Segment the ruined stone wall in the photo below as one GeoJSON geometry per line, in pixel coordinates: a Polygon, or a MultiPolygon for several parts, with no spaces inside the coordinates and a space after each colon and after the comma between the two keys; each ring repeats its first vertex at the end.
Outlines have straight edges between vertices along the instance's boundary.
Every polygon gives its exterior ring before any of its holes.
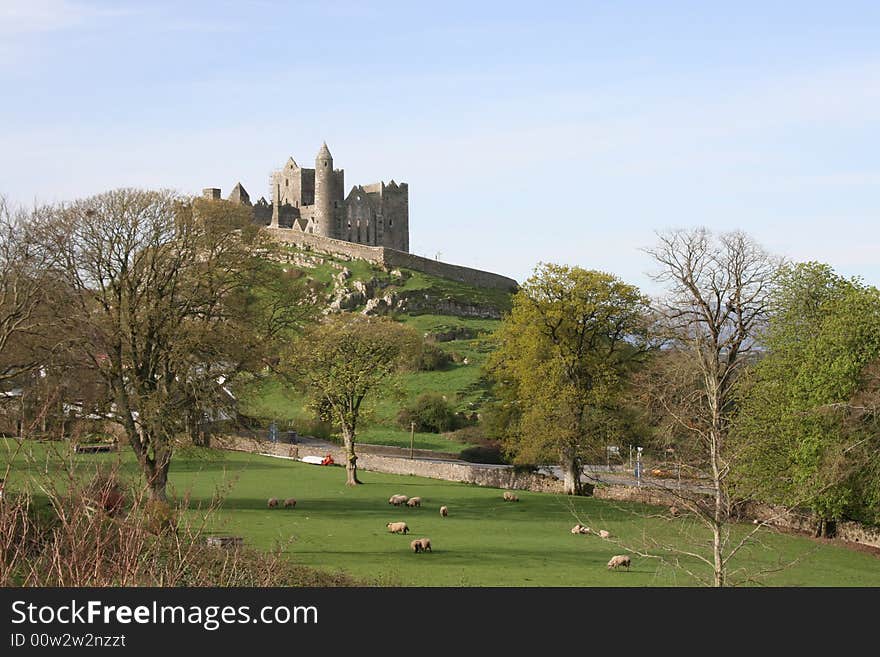
{"type": "Polygon", "coordinates": [[[409,252],[409,232],[408,219],[409,215],[408,198],[408,185],[403,184],[385,187],[382,194],[382,206],[381,210],[384,222],[383,233],[383,245],[392,249],[405,252],[409,252]]]}
{"type": "Polygon", "coordinates": [[[493,273],[446,263],[388,248],[364,245],[305,233],[295,230],[266,228],[274,238],[284,243],[309,246],[317,251],[332,254],[341,254],[375,263],[388,268],[402,267],[412,269],[432,275],[476,286],[513,291],[517,286],[516,280],[493,273]]]}
{"type": "Polygon", "coordinates": [[[336,255],[342,255],[364,260],[384,266],[384,248],[364,245],[302,232],[297,230],[275,229],[267,228],[270,234],[280,242],[301,246],[308,246],[318,252],[336,255]]]}
{"type": "Polygon", "coordinates": [[[389,249],[385,251],[384,264],[389,267],[403,267],[475,286],[513,291],[518,287],[515,280],[494,273],[446,263],[404,252],[389,249]]]}
{"type": "MultiPolygon", "coordinates": [[[[358,459],[358,467],[364,470],[390,474],[409,475],[467,483],[488,487],[562,493],[562,482],[554,478],[538,474],[517,472],[510,468],[488,467],[457,462],[415,460],[360,452],[358,459]]],[[[238,436],[211,436],[211,447],[293,458],[307,456],[325,456],[328,450],[324,448],[293,444],[274,443],[238,436]]],[[[334,447],[330,452],[337,464],[346,462],[343,448],[334,447]]]]}

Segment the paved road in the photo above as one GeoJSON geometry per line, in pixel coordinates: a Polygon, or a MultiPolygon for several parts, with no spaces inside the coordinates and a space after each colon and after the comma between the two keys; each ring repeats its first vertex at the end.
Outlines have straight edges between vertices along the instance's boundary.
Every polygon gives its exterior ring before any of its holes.
{"type": "MultiPolygon", "coordinates": [[[[636,479],[632,471],[620,466],[588,465],[583,468],[582,481],[591,484],[600,483],[636,487],[670,489],[682,488],[701,492],[712,492],[707,486],[700,486],[690,480],[679,482],[674,479],[662,479],[642,476],[641,482],[636,479]]],[[[455,463],[477,468],[498,469],[508,469],[514,466],[499,464],[477,464],[453,458],[435,456],[431,457],[416,455],[415,460],[434,462],[455,463]]],[[[409,458],[409,449],[390,446],[375,446],[364,444],[358,446],[364,453],[409,458]]],[[[336,444],[313,438],[299,436],[296,441],[297,444],[329,451],[340,448],[336,444]]],[[[558,466],[541,467],[538,471],[562,479],[562,471],[558,466]]]]}

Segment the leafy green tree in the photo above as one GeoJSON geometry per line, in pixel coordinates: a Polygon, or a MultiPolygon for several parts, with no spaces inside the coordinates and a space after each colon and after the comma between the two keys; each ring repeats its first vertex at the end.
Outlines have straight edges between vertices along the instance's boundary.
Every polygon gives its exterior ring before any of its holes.
{"type": "Polygon", "coordinates": [[[738,474],[741,493],[784,505],[807,505],[821,517],[816,533],[827,534],[833,521],[852,516],[876,520],[880,512],[863,492],[879,484],[874,463],[880,443],[876,425],[876,395],[872,377],[880,360],[880,291],[855,279],[844,279],[826,265],[810,262],[784,268],[774,297],[771,319],[764,341],[768,353],[755,368],[751,384],[745,393],[736,427],[740,450],[738,474]]]}
{"type": "Polygon", "coordinates": [[[581,494],[580,474],[584,458],[604,453],[605,437],[620,405],[620,396],[627,373],[646,351],[650,311],[647,299],[633,286],[624,283],[610,274],[554,264],[541,264],[514,297],[512,311],[504,320],[496,335],[498,350],[492,354],[487,366],[495,381],[495,389],[507,410],[497,414],[507,421],[503,437],[507,448],[519,463],[535,463],[551,459],[562,466],[566,494],[581,494]]]}
{"type": "Polygon", "coordinates": [[[316,407],[323,409],[340,429],[346,450],[347,485],[353,486],[361,483],[357,476],[356,436],[364,401],[369,396],[378,396],[393,389],[393,376],[411,362],[414,351],[420,346],[420,336],[410,328],[387,319],[370,317],[357,314],[335,314],[308,328],[293,344],[289,355],[281,365],[288,377],[308,389],[316,407]]]}

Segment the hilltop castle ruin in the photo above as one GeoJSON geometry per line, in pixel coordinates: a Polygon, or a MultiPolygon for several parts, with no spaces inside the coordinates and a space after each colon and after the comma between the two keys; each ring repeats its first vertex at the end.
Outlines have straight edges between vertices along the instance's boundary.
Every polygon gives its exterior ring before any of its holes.
{"type": "MultiPolygon", "coordinates": [[[[302,168],[292,157],[270,176],[271,204],[263,197],[253,204],[254,222],[279,229],[287,229],[304,234],[311,234],[363,245],[385,247],[409,253],[409,215],[407,183],[382,182],[366,185],[354,185],[346,197],[344,190],[344,169],[333,169],[333,158],[325,142],[316,156],[315,168],[302,168]]],[[[239,182],[231,192],[228,200],[251,206],[250,196],[239,182]]],[[[203,192],[207,198],[220,199],[220,188],[207,188],[203,192]]]]}
{"type": "MultiPolygon", "coordinates": [[[[270,176],[271,204],[263,197],[253,204],[241,183],[236,184],[229,196],[228,201],[251,207],[254,222],[265,227],[266,231],[279,242],[337,256],[365,260],[389,269],[406,268],[471,285],[513,291],[518,287],[515,280],[493,273],[442,262],[410,253],[409,226],[408,184],[394,182],[355,186],[344,197],[344,170],[334,169],[332,156],[325,142],[317,155],[314,169],[300,167],[292,157],[270,176]]],[[[202,193],[206,198],[221,201],[221,189],[207,187],[202,193]]]]}

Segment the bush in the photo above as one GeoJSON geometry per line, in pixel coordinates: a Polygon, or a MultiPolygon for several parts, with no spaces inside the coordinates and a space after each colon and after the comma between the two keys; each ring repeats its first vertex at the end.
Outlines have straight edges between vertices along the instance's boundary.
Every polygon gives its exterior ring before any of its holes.
{"type": "Polygon", "coordinates": [[[445,351],[436,345],[429,342],[423,342],[412,356],[412,360],[408,367],[414,371],[432,371],[441,370],[447,366],[452,362],[452,357],[445,351]]]}
{"type": "Polygon", "coordinates": [[[486,435],[483,425],[477,424],[475,417],[472,415],[462,420],[470,423],[447,435],[449,439],[461,443],[476,445],[489,445],[496,444],[499,442],[490,438],[486,435]]]}
{"type": "Polygon", "coordinates": [[[507,462],[500,444],[499,443],[479,445],[462,449],[458,457],[462,460],[473,463],[494,464],[506,464],[507,462]]]}
{"type": "Polygon", "coordinates": [[[461,424],[461,418],[456,413],[454,408],[444,396],[438,393],[422,393],[412,405],[404,408],[398,414],[397,421],[400,428],[409,429],[414,422],[416,431],[439,433],[456,430],[461,424]]]}
{"type": "Polygon", "coordinates": [[[166,502],[156,500],[152,500],[144,503],[144,525],[147,531],[156,534],[163,534],[167,532],[175,532],[177,528],[177,512],[166,502]]]}
{"type": "Polygon", "coordinates": [[[209,525],[215,506],[202,510],[194,522],[181,522],[176,531],[155,532],[156,523],[172,523],[177,511],[166,504],[147,501],[143,493],[133,495],[128,512],[122,511],[113,516],[101,511],[95,503],[103,491],[112,490],[117,480],[101,472],[82,483],[70,469],[69,486],[59,492],[50,481],[41,488],[49,497],[49,503],[40,505],[27,493],[8,494],[0,505],[0,586],[68,587],[123,586],[232,586],[239,587],[342,586],[356,584],[346,575],[320,572],[291,564],[281,547],[268,553],[248,548],[229,550],[207,546],[203,528],[209,525]]]}
{"type": "Polygon", "coordinates": [[[299,422],[293,424],[294,428],[299,435],[309,436],[323,440],[333,440],[334,436],[333,428],[331,423],[317,418],[299,422]]]}

